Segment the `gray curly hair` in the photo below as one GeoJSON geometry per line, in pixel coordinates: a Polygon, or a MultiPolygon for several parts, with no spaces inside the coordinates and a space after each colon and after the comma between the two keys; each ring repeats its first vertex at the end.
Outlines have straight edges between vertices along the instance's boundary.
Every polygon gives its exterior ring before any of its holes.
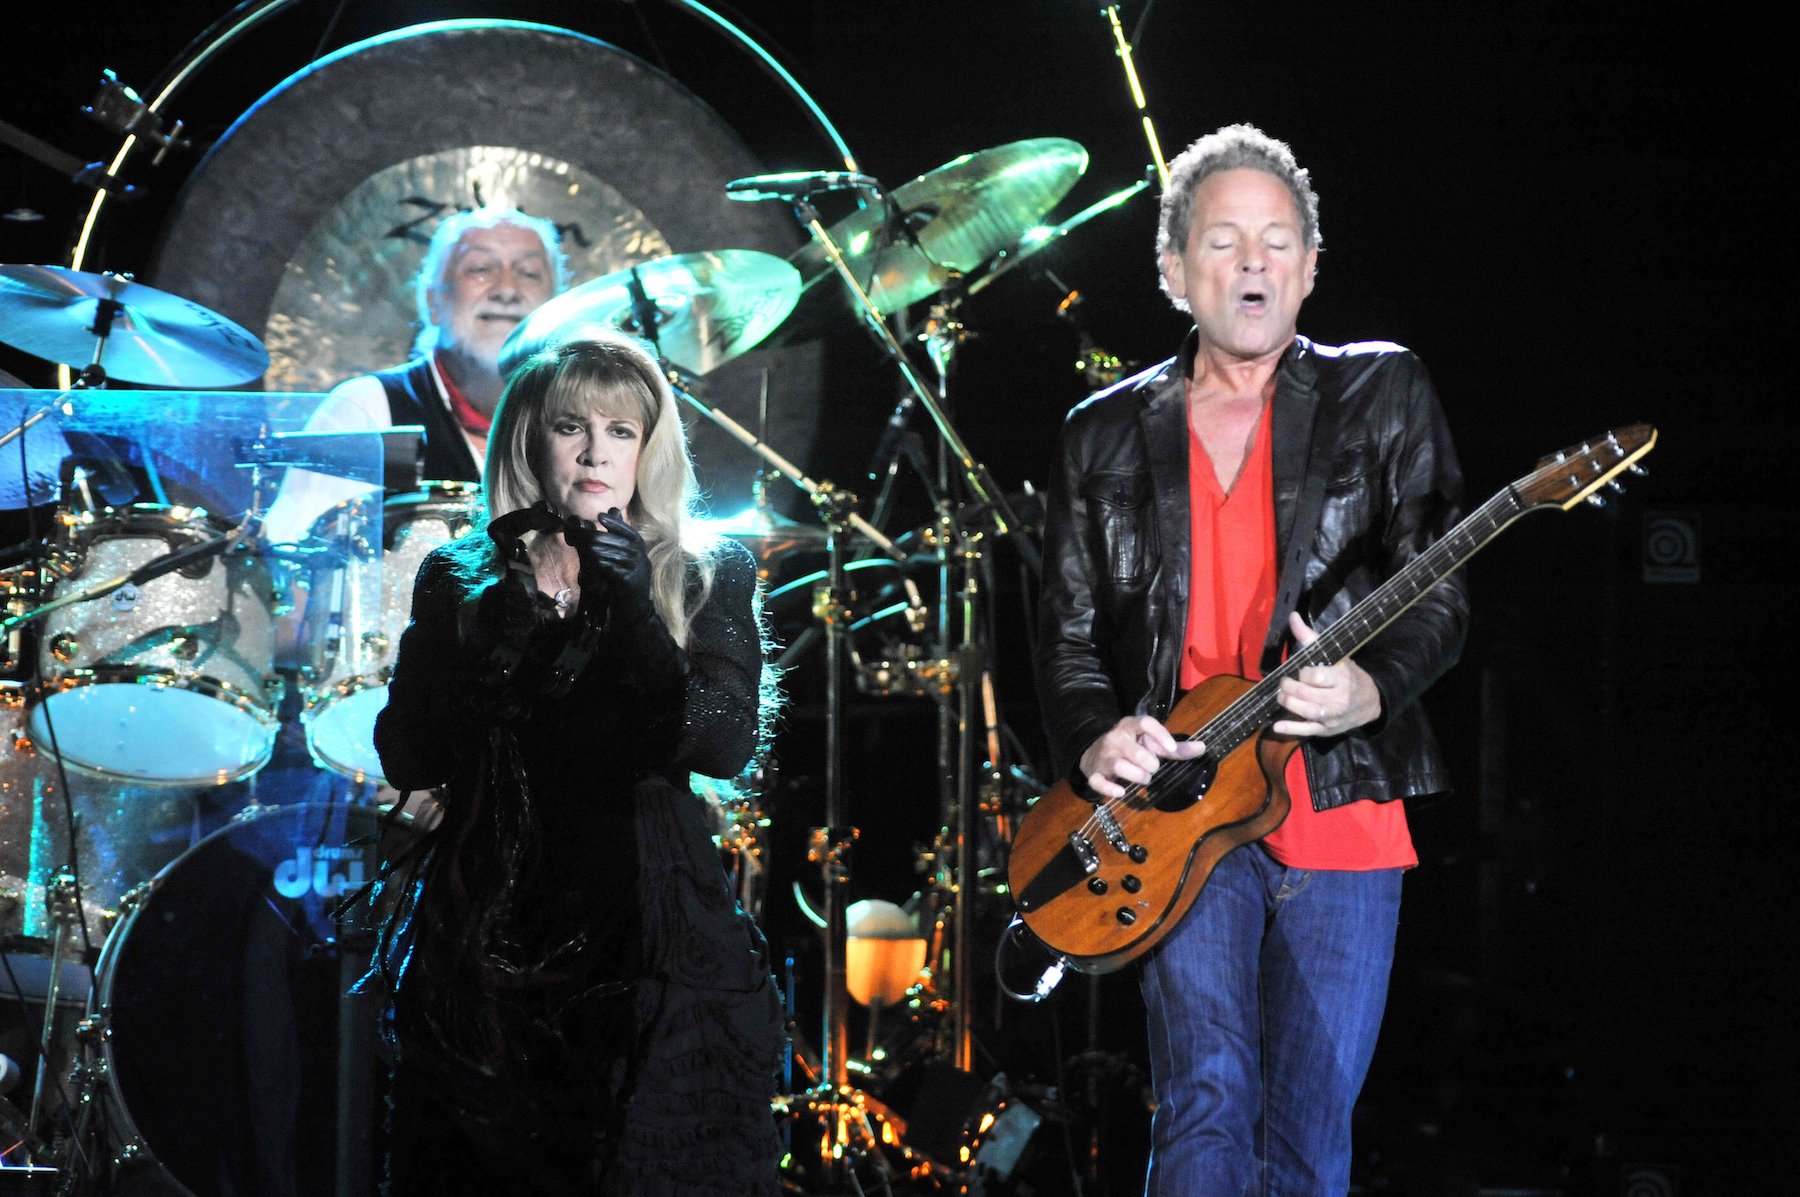
{"type": "Polygon", "coordinates": [[[457,212],[443,219],[434,231],[413,282],[414,298],[420,328],[413,346],[414,356],[429,354],[437,347],[440,334],[431,310],[432,295],[446,286],[445,276],[454,250],[464,234],[475,228],[491,228],[503,224],[513,225],[536,234],[543,244],[545,255],[553,271],[553,295],[567,290],[571,280],[571,266],[567,255],[561,248],[561,236],[554,223],[511,208],[483,207],[472,210],[457,212]]]}
{"type": "MultiPolygon", "coordinates": [[[[1322,248],[1317,195],[1312,187],[1308,170],[1299,166],[1290,146],[1247,123],[1228,125],[1195,141],[1170,163],[1170,180],[1161,199],[1156,252],[1157,274],[1166,295],[1169,286],[1164,274],[1164,257],[1186,252],[1196,192],[1203,181],[1212,174],[1239,168],[1253,168],[1277,177],[1288,188],[1300,219],[1304,244],[1311,249],[1322,248]]],[[[1190,310],[1186,301],[1170,294],[1171,302],[1182,311],[1190,310]]]]}

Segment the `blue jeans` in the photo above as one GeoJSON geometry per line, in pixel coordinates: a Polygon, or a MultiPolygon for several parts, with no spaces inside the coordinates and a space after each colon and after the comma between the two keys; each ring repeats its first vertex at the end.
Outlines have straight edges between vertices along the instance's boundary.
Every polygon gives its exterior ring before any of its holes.
{"type": "Polygon", "coordinates": [[[1340,1197],[1350,1185],[1351,1114],[1373,1054],[1386,998],[1398,916],[1402,869],[1355,872],[1287,869],[1254,843],[1227,854],[1177,929],[1148,958],[1142,975],[1156,1106],[1147,1197],[1340,1197]]]}

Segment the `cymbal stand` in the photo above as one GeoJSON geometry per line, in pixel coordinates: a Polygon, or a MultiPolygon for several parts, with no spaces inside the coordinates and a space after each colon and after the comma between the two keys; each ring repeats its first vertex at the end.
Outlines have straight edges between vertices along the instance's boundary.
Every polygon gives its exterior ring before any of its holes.
{"type": "Polygon", "coordinates": [[[851,618],[842,540],[856,496],[824,484],[811,493],[827,532],[828,579],[814,591],[812,614],[825,628],[827,685],[826,826],[811,829],[808,860],[820,866],[823,884],[824,1004],[820,1081],[813,1089],[790,1100],[788,1109],[810,1113],[822,1124],[821,1159],[827,1192],[837,1194],[857,1191],[851,1165],[858,1156],[886,1169],[876,1147],[880,1140],[870,1120],[871,1112],[891,1129],[898,1123],[883,1105],[850,1085],[848,1043],[849,1012],[847,911],[852,849],[859,831],[847,822],[843,775],[843,676],[847,629],[851,618]]]}
{"type": "MultiPolygon", "coordinates": [[[[834,501],[831,496],[838,493],[831,482],[811,479],[801,468],[720,408],[707,402],[699,393],[697,381],[678,368],[664,363],[665,373],[677,398],[688,404],[772,466],[798,488],[810,496],[817,507],[834,501]]],[[[897,563],[904,564],[907,556],[893,541],[854,510],[846,510],[842,517],[846,524],[866,538],[897,563]]],[[[910,605],[923,606],[916,589],[909,583],[910,605]]]]}
{"type": "Polygon", "coordinates": [[[848,1089],[848,1031],[849,1001],[846,970],[848,886],[851,848],[859,832],[846,821],[843,773],[843,673],[846,623],[851,614],[843,564],[842,533],[856,498],[846,492],[833,490],[814,493],[814,500],[827,530],[828,581],[813,594],[813,614],[825,628],[827,685],[826,827],[812,829],[809,858],[820,865],[824,886],[826,1007],[823,1039],[825,1082],[835,1094],[848,1089]]]}
{"type": "Polygon", "coordinates": [[[28,1125],[31,1131],[41,1138],[47,1091],[55,1068],[54,1055],[59,1013],[61,971],[67,950],[67,933],[73,912],[79,912],[78,897],[73,876],[65,871],[51,878],[46,891],[46,900],[54,926],[43,1022],[38,1054],[40,1064],[33,1093],[28,1125]]]}
{"type": "MultiPolygon", "coordinates": [[[[973,1070],[971,976],[968,966],[971,901],[966,901],[973,827],[963,825],[962,813],[970,809],[968,765],[972,748],[968,683],[973,631],[972,594],[966,585],[955,586],[961,570],[952,564],[970,548],[954,517],[947,445],[938,441],[933,499],[938,515],[934,551],[938,581],[936,648],[948,667],[942,671],[937,707],[940,833],[937,855],[947,858],[934,873],[935,894],[932,967],[934,972],[949,958],[945,990],[950,1027],[940,1030],[938,1049],[958,1070],[973,1070]],[[962,642],[953,658],[950,647],[960,625],[962,642]],[[942,932],[946,904],[950,918],[947,938],[942,932]]],[[[950,411],[949,382],[951,362],[965,335],[951,305],[935,303],[919,339],[924,342],[937,377],[937,399],[941,410],[950,411]]]]}
{"type": "Polygon", "coordinates": [[[1035,572],[1040,565],[1040,555],[1028,537],[1013,535],[1024,527],[984,464],[975,459],[930,389],[924,382],[877,307],[844,258],[842,249],[826,228],[817,210],[804,194],[792,200],[795,216],[825,253],[851,293],[867,326],[878,338],[916,400],[927,411],[944,442],[955,455],[970,488],[979,501],[992,506],[1000,534],[1013,537],[1019,552],[1035,572]]]}
{"type": "MultiPolygon", "coordinates": [[[[974,458],[949,418],[945,406],[950,359],[964,335],[950,304],[934,311],[934,333],[926,337],[938,372],[939,394],[927,386],[804,193],[793,199],[794,214],[822,249],[856,301],[866,324],[883,344],[919,406],[925,407],[940,435],[938,476],[934,494],[939,506],[939,650],[950,651],[950,541],[959,539],[958,555],[966,557],[969,551],[958,536],[948,505],[950,473],[948,454],[954,454],[969,492],[990,509],[998,534],[1010,537],[1033,572],[1041,565],[1037,548],[1023,532],[1023,525],[985,467],[974,458]]],[[[958,1069],[972,1070],[971,1008],[973,888],[976,882],[974,820],[976,804],[971,772],[974,743],[973,711],[977,708],[977,682],[982,673],[975,635],[976,572],[970,562],[964,571],[963,640],[955,701],[947,688],[941,693],[938,737],[942,813],[947,823],[956,811],[951,843],[955,857],[947,879],[953,902],[949,1009],[954,1013],[949,1053],[958,1069]]]]}
{"type": "MultiPolygon", "coordinates": [[[[936,546],[939,577],[939,645],[953,665],[954,705],[947,685],[938,715],[943,827],[951,868],[937,871],[936,883],[951,907],[948,939],[950,1014],[947,1053],[956,1068],[973,1072],[973,993],[975,897],[980,879],[980,819],[990,798],[998,804],[1002,781],[999,727],[990,654],[982,642],[982,533],[956,524],[949,501],[950,480],[944,446],[939,444],[939,533],[936,546]],[[987,776],[978,778],[976,749],[978,735],[987,741],[987,776]],[[960,628],[953,658],[950,644],[960,628]],[[956,604],[956,620],[951,619],[952,601],[956,604]]],[[[950,412],[949,380],[956,349],[973,336],[956,317],[956,301],[934,304],[921,336],[937,375],[940,404],[950,412]]]]}
{"type": "Polygon", "coordinates": [[[1158,177],[1164,189],[1168,187],[1170,175],[1142,85],[1136,69],[1131,40],[1127,39],[1120,21],[1117,3],[1108,3],[1101,8],[1114,40],[1116,55],[1120,60],[1134,104],[1140,116],[1141,123],[1158,177]]]}
{"type": "MultiPolygon", "coordinates": [[[[850,1086],[848,1048],[849,996],[846,973],[848,888],[851,875],[850,855],[858,831],[848,824],[843,782],[843,669],[851,617],[842,539],[847,529],[855,529],[888,556],[903,564],[907,558],[894,542],[855,511],[856,497],[827,481],[817,481],[723,411],[698,396],[696,382],[665,362],[664,368],[675,394],[744,444],[810,496],[826,528],[829,569],[824,584],[814,592],[813,613],[825,628],[827,681],[826,826],[812,829],[808,860],[820,866],[823,880],[825,972],[823,1052],[814,1089],[781,1099],[789,1115],[808,1114],[824,1126],[820,1158],[830,1194],[854,1192],[851,1164],[856,1156],[886,1168],[877,1148],[892,1138],[876,1131],[872,1118],[894,1134],[903,1135],[904,1124],[878,1100],[850,1086]]],[[[910,609],[923,618],[923,603],[913,582],[906,580],[910,609]]]]}
{"type": "Polygon", "coordinates": [[[38,1046],[38,1071],[26,1124],[27,1140],[40,1146],[49,1144],[49,1156],[65,1173],[86,1168],[88,1139],[83,1131],[88,1102],[85,1090],[78,1101],[71,1102],[63,1081],[70,1078],[85,1086],[85,1077],[66,1078],[57,1076],[62,976],[64,965],[72,956],[87,965],[89,983],[94,984],[91,967],[92,947],[75,874],[66,866],[55,873],[47,882],[45,900],[53,931],[42,1026],[38,1046]],[[74,1116],[80,1124],[73,1135],[53,1134],[47,1103],[51,1088],[60,1090],[65,1115],[74,1116]],[[71,945],[71,932],[79,932],[81,945],[71,945]]]}

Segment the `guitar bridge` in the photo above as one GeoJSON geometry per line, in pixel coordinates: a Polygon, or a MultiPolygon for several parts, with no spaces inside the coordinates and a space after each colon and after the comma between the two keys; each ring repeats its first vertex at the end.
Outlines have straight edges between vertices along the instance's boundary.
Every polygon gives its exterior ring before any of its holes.
{"type": "Polygon", "coordinates": [[[1096,809],[1095,816],[1109,844],[1116,850],[1122,853],[1129,852],[1130,845],[1114,814],[1103,806],[1096,809]]]}

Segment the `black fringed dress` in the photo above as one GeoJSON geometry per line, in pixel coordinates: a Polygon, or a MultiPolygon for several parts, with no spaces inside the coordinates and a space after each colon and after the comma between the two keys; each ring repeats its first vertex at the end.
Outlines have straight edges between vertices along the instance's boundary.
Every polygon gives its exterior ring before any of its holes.
{"type": "MultiPolygon", "coordinates": [[[[777,1194],[777,1142],[770,1106],[784,1026],[763,936],[734,903],[688,771],[732,777],[756,747],[762,656],[753,560],[740,544],[721,542],[710,594],[693,616],[682,670],[648,669],[642,639],[669,636],[662,626],[607,632],[566,693],[552,699],[532,682],[534,664],[555,660],[575,628],[542,599],[526,662],[500,692],[475,610],[480,592],[501,574],[498,555],[486,537],[471,537],[436,550],[423,564],[376,741],[389,782],[404,791],[443,786],[444,819],[384,882],[400,896],[384,940],[379,975],[389,989],[388,1038],[393,1051],[387,1191],[395,1196],[457,1193],[696,1195],[777,1194]]],[[[690,608],[699,591],[698,572],[690,570],[690,608]]]]}

